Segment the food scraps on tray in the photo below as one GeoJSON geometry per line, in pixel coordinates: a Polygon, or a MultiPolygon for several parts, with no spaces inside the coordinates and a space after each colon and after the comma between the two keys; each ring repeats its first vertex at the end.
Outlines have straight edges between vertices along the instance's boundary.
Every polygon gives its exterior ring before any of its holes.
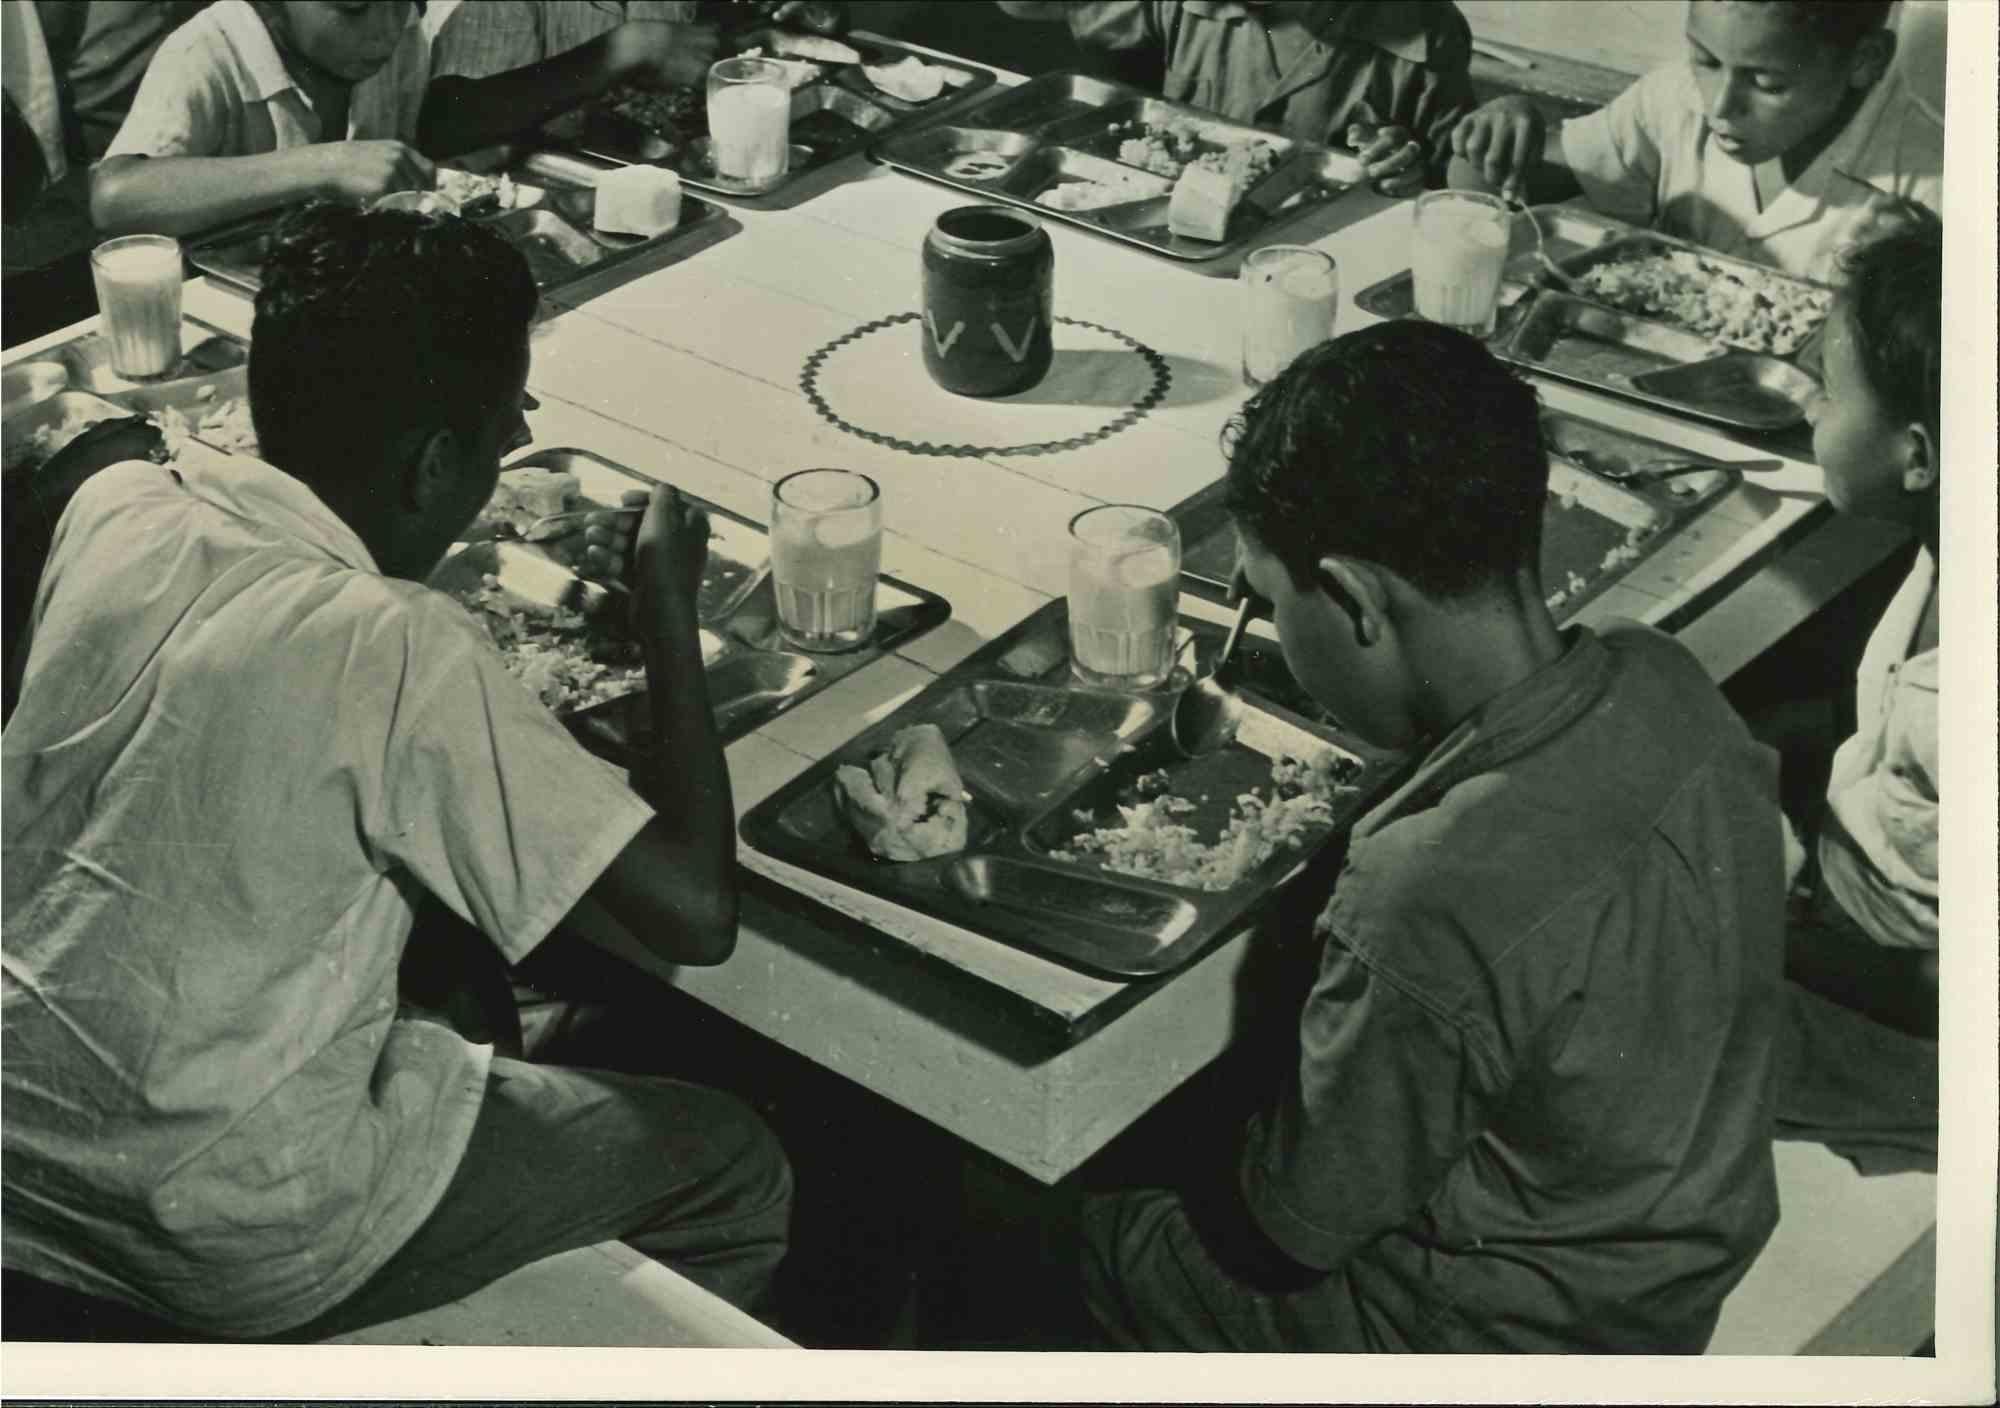
{"type": "Polygon", "coordinates": [[[1585,295],[1625,312],[1667,319],[1694,332],[1749,351],[1784,357],[1797,352],[1819,328],[1831,305],[1832,293],[1774,273],[1716,261],[1691,250],[1671,250],[1597,264],[1585,270],[1577,282],[1585,295]]]}
{"type": "Polygon", "coordinates": [[[502,173],[490,175],[458,169],[439,167],[436,172],[436,191],[456,204],[462,215],[473,216],[515,209],[520,199],[521,190],[508,174],[502,173]]]}
{"type": "MultiPolygon", "coordinates": [[[[161,430],[169,463],[178,458],[190,440],[197,438],[228,454],[256,454],[258,445],[246,397],[218,395],[213,385],[199,388],[193,414],[167,406],[146,414],[148,419],[161,430]]],[[[92,407],[69,410],[61,421],[38,427],[28,436],[9,436],[4,459],[4,470],[34,472],[91,427],[106,420],[119,419],[131,413],[119,408],[92,407]]]]}
{"type": "Polygon", "coordinates": [[[1249,139],[1217,145],[1203,139],[1199,125],[1189,119],[1170,119],[1163,123],[1136,119],[1111,128],[1112,135],[1123,135],[1117,154],[1118,161],[1170,179],[1178,179],[1190,165],[1223,171],[1234,157],[1244,163],[1243,170],[1248,184],[1254,184],[1278,165],[1279,151],[1275,144],[1249,139]]]}
{"type": "Polygon", "coordinates": [[[937,725],[926,723],[899,729],[885,749],[869,757],[866,768],[850,764],[837,768],[833,791],[838,809],[875,856],[888,861],[909,862],[955,854],[963,850],[969,837],[968,796],[944,735],[937,725]]]}
{"type": "Polygon", "coordinates": [[[1050,852],[1054,859],[1074,862],[1094,857],[1106,870],[1202,891],[1225,891],[1240,884],[1281,849],[1298,849],[1314,831],[1333,824],[1333,803],[1344,792],[1353,792],[1360,765],[1331,749],[1314,761],[1284,756],[1273,761],[1270,790],[1258,788],[1239,795],[1221,836],[1206,842],[1182,819],[1198,804],[1171,792],[1171,777],[1164,769],[1142,775],[1133,788],[1131,802],[1118,802],[1119,823],[1097,827],[1094,814],[1080,810],[1074,819],[1087,828],[1074,836],[1067,848],[1050,852]]]}
{"type": "Polygon", "coordinates": [[[493,574],[486,574],[478,588],[454,594],[484,626],[510,673],[532,690],[551,711],[564,715],[645,688],[643,661],[638,645],[575,611],[562,607],[544,608],[509,597],[493,574]]]}

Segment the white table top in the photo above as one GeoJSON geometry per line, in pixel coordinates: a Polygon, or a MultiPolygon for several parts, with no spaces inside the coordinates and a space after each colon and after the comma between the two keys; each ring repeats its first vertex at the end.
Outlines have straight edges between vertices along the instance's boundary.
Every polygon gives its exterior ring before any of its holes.
{"type": "MultiPolygon", "coordinates": [[[[797,385],[806,357],[862,322],[915,308],[921,239],[937,215],[964,197],[854,157],[811,182],[818,193],[786,210],[734,209],[741,230],[684,260],[667,254],[575,291],[534,339],[530,386],[542,405],[529,419],[538,444],[583,447],[762,522],[771,481],[800,466],[837,465],[869,472],[884,488],[886,569],[951,601],[951,621],[733,745],[728,752],[739,810],[745,810],[1064,588],[1064,525],[1082,507],[1109,500],[1170,507],[1220,475],[1219,430],[1240,404],[1234,269],[1180,266],[1052,222],[1057,312],[1113,327],[1165,354],[1175,374],[1171,395],[1138,425],[1078,451],[1028,457],[942,458],[903,453],[852,436],[820,419],[797,385]]],[[[672,973],[687,992],[1044,1180],[1059,1178],[1228,1044],[1242,935],[1153,990],[1092,1035],[1066,1046],[1050,1034],[1117,1002],[1126,989],[804,874],[744,847],[744,865],[775,884],[751,889],[736,957],[720,968],[672,973]]],[[[1623,615],[1679,629],[1718,677],[1731,673],[1890,548],[1893,538],[1831,518],[1813,465],[1794,463],[1731,495],[1583,612],[1585,622],[1623,615]]],[[[1372,322],[1351,294],[1406,266],[1406,206],[1359,191],[1275,235],[1328,250],[1341,270],[1340,332],[1372,322]]],[[[1722,458],[1747,453],[1723,436],[1558,384],[1543,386],[1547,404],[1722,458]]],[[[195,280],[186,289],[188,314],[247,336],[251,305],[232,291],[195,280]]]]}

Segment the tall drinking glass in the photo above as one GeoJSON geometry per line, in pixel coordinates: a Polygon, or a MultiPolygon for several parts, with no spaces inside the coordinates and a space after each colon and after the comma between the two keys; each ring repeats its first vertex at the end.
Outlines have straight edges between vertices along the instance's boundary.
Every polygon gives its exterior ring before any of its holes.
{"type": "Polygon", "coordinates": [[[1073,674],[1084,683],[1109,688],[1151,688],[1166,681],[1173,669],[1181,546],[1177,526],[1163,514],[1134,505],[1100,505],[1079,513],[1070,523],[1069,610],[1073,674]]]}
{"type": "Polygon", "coordinates": [[[707,77],[707,109],[714,169],[719,178],[751,189],[768,189],[782,180],[788,172],[791,94],[784,65],[762,58],[730,58],[713,63],[707,77]]]}
{"type": "Polygon", "coordinates": [[[126,378],[158,377],[174,370],[181,357],[182,256],[179,241],[163,235],[134,235],[111,239],[95,247],[90,258],[104,334],[110,343],[112,371],[126,378]]]}
{"type": "Polygon", "coordinates": [[[1335,261],[1324,252],[1303,246],[1275,245],[1258,249],[1244,259],[1239,276],[1242,289],[1243,342],[1242,375],[1248,385],[1259,386],[1275,377],[1303,352],[1332,336],[1338,301],[1338,276],[1335,261]]]}
{"type": "Polygon", "coordinates": [[[770,543],[772,572],[781,633],[788,642],[809,652],[834,653],[860,648],[873,639],[881,552],[881,509],[879,487],[870,477],[838,468],[800,470],[779,480],[773,488],[770,543]]]}
{"type": "Polygon", "coordinates": [[[1496,325],[1501,281],[1509,250],[1512,218],[1505,203],[1496,197],[1473,192],[1437,191],[1420,196],[1416,202],[1412,246],[1412,267],[1416,311],[1422,318],[1462,330],[1482,339],[1491,335],[1496,325]]]}

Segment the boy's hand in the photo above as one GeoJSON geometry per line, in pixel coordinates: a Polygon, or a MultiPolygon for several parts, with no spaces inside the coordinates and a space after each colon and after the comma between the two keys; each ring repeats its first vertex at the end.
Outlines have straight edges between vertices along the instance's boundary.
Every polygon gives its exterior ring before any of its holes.
{"type": "Polygon", "coordinates": [[[1546,120],[1531,99],[1519,94],[1491,100],[1460,121],[1452,131],[1453,154],[1469,165],[1478,168],[1489,187],[1498,193],[1518,188],[1543,152],[1546,139],[1546,120]]]}
{"type": "MultiPolygon", "coordinates": [[[[696,627],[697,599],[705,567],[710,528],[706,512],[687,504],[676,489],[661,484],[652,490],[632,542],[630,584],[635,627],[642,639],[671,639],[696,627]]],[[[630,504],[639,494],[628,490],[624,500],[630,504]]]]}
{"type": "Polygon", "coordinates": [[[358,140],[315,144],[299,150],[321,165],[319,188],[324,195],[368,204],[385,195],[400,190],[429,190],[435,187],[435,168],[432,162],[414,148],[396,140],[358,140]]]}
{"type": "Polygon", "coordinates": [[[647,20],[630,20],[621,25],[614,35],[612,67],[623,78],[644,87],[697,88],[704,86],[708,69],[722,54],[717,28],[706,24],[686,24],[647,20]]]}
{"type": "Polygon", "coordinates": [[[837,35],[845,32],[850,22],[848,7],[843,0],[751,0],[759,21],[768,26],[826,35],[837,35]]]}
{"type": "Polygon", "coordinates": [[[1377,127],[1358,122],[1348,125],[1345,142],[1362,163],[1367,177],[1379,194],[1395,197],[1413,195],[1422,189],[1425,177],[1422,145],[1407,128],[1394,124],[1377,127]]]}

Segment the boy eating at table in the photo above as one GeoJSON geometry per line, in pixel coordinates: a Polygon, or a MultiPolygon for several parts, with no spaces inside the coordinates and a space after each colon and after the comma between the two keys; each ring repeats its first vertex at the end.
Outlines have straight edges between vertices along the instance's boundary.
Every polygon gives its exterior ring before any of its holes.
{"type": "Polygon", "coordinates": [[[121,129],[92,175],[91,214],[100,231],[184,234],[320,197],[367,203],[398,190],[431,188],[436,177],[431,155],[450,155],[500,141],[609,81],[699,82],[706,51],[675,38],[680,26],[645,24],[523,84],[511,73],[482,84],[461,84],[442,109],[428,102],[432,47],[420,17],[423,6],[404,0],[218,0],[163,43],[149,67],[121,129]]]}
{"type": "Polygon", "coordinates": [[[786,1245],[791,1175],[773,1136],[735,1098],[678,1082],[511,1061],[398,1004],[398,964],[428,908],[482,932],[510,963],[567,943],[566,916],[608,916],[669,963],[722,963],[736,942],[735,811],[704,682],[695,611],[708,525],[670,490],[656,488],[633,538],[612,534],[608,567],[625,573],[648,685],[652,740],[626,778],[586,753],[504,664],[468,611],[422,582],[492,494],[502,454],[519,444],[536,290],[522,255],[478,224],[321,205],[279,227],[257,300],[249,399],[264,459],[183,457],[176,469],[116,463],[83,481],[60,519],[37,592],[18,700],[4,732],[4,1166],[4,1265],[46,1283],[214,1337],[319,1339],[442,1304],[539,1257],[617,1236],[738,1304],[758,1305],[786,1245]]]}
{"type": "Polygon", "coordinates": [[[1476,105],[1469,78],[1471,33],[1463,17],[1449,0],[997,0],[1002,10],[1014,18],[1066,22],[1079,45],[1116,54],[1156,54],[1164,60],[1164,97],[1216,112],[1233,121],[1274,128],[1291,137],[1354,149],[1378,191],[1400,197],[1442,181],[1454,125],[1476,105]]]}
{"type": "Polygon", "coordinates": [[[1319,968],[1298,1020],[1298,1051],[1217,1179],[1092,1195],[1082,1207],[1085,1300],[1101,1331],[1121,1347],[1222,1350],[1696,1352],[1778,1217],[1770,1135],[1785,903],[1774,756],[1753,741],[1687,650],[1636,624],[1557,631],[1536,571],[1548,476],[1535,393],[1462,333],[1400,321],[1343,336],[1306,353],[1248,403],[1232,441],[1227,482],[1248,587],[1270,601],[1285,657],[1302,685],[1368,742],[1417,754],[1413,773],[1355,824],[1346,860],[1318,924],[1319,968]]]}
{"type": "Polygon", "coordinates": [[[1451,185],[1490,190],[1526,188],[1532,200],[1560,200],[1580,189],[1592,206],[1618,219],[1687,238],[1718,251],[1802,276],[1837,282],[1841,255],[1891,224],[1941,213],[1943,130],[1892,66],[1897,34],[1887,26],[1890,0],[1688,0],[1687,57],[1652,71],[1600,111],[1569,121],[1551,134],[1534,102],[1518,95],[1494,99],[1459,124],[1452,137],[1451,185]]]}

